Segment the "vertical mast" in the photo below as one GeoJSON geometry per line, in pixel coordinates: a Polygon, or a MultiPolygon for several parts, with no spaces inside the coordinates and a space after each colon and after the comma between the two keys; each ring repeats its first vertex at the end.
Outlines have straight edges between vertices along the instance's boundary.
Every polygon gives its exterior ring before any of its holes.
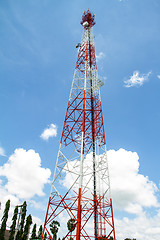
{"type": "Polygon", "coordinates": [[[86,90],[87,72],[87,60],[88,56],[87,49],[88,41],[86,41],[86,48],[85,55],[86,53],[85,62],[85,70],[84,87],[84,94],[83,107],[82,124],[82,129],[81,146],[81,151],[80,168],[80,178],[79,185],[78,200],[78,204],[77,221],[77,227],[76,240],[80,240],[80,236],[81,222],[81,217],[82,205],[81,200],[82,190],[83,184],[82,186],[83,180],[83,167],[84,157],[85,139],[85,120],[86,102],[86,90]]]}
{"type": "Polygon", "coordinates": [[[93,184],[94,194],[93,192],[94,200],[94,223],[95,239],[97,239],[97,207],[97,200],[96,183],[96,168],[95,170],[96,155],[95,138],[95,129],[94,112],[94,108],[93,91],[93,87],[92,72],[92,68],[91,51],[90,34],[90,28],[88,28],[89,44],[89,59],[90,75],[91,94],[91,106],[92,112],[91,116],[92,122],[92,133],[93,155],[93,184]]]}
{"type": "Polygon", "coordinates": [[[98,240],[102,239],[109,240],[111,235],[116,240],[115,235],[112,201],[110,194],[109,174],[106,149],[106,144],[101,100],[100,95],[100,88],[104,83],[99,79],[97,71],[96,59],[94,43],[94,38],[92,30],[95,23],[94,19],[95,17],[89,10],[83,14],[81,24],[84,28],[81,42],[79,45],[79,50],[68,103],[62,133],[54,174],[44,225],[42,236],[42,240],[46,232],[48,239],[53,240],[53,236],[50,230],[50,224],[54,221],[59,221],[61,225],[61,233],[60,238],[68,239],[72,236],[73,240],[98,240]],[[74,229],[66,230],[66,224],[69,219],[73,220],[75,224],[74,229]],[[62,221],[65,217],[66,221],[62,221]]]}

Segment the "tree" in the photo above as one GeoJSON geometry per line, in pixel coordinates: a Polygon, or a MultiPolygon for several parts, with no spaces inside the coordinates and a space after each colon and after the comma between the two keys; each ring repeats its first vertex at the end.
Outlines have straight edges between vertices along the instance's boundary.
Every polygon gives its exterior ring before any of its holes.
{"type": "MultiPolygon", "coordinates": [[[[131,240],[133,239],[127,238],[124,240],[131,240]]],[[[132,240],[137,240],[135,238],[132,240]]]]}
{"type": "Polygon", "coordinates": [[[42,225],[40,225],[38,232],[38,237],[36,238],[41,239],[42,235],[42,225]]]}
{"type": "Polygon", "coordinates": [[[28,236],[31,224],[32,224],[32,217],[30,214],[26,219],[26,223],[24,229],[22,240],[27,240],[28,238],[28,236]]]}
{"type": "Polygon", "coordinates": [[[4,213],[3,214],[1,227],[0,232],[0,239],[3,240],[4,240],[5,231],[6,229],[6,225],[8,217],[8,214],[10,206],[10,200],[8,200],[5,205],[4,213]]]}
{"type": "Polygon", "coordinates": [[[16,224],[18,213],[18,206],[16,206],[14,210],[13,216],[12,219],[12,224],[10,228],[10,230],[9,233],[10,231],[9,240],[13,240],[14,238],[15,232],[16,224]]]}
{"type": "Polygon", "coordinates": [[[74,219],[69,219],[67,223],[68,230],[71,232],[71,239],[72,237],[72,233],[75,229],[76,225],[76,220],[74,219]]]}
{"type": "Polygon", "coordinates": [[[48,239],[47,238],[47,233],[45,232],[43,239],[44,240],[48,239]]]}
{"type": "Polygon", "coordinates": [[[53,235],[53,239],[56,240],[57,240],[57,235],[59,228],[57,227],[60,227],[60,223],[58,221],[54,221],[54,219],[50,225],[50,230],[53,235]]]}
{"type": "Polygon", "coordinates": [[[36,224],[34,224],[32,231],[31,237],[30,240],[35,239],[37,238],[36,233],[36,224]]]}
{"type": "Polygon", "coordinates": [[[23,235],[23,231],[25,219],[27,208],[27,204],[25,200],[22,206],[20,214],[21,214],[21,220],[20,225],[19,227],[18,225],[19,229],[16,235],[16,240],[17,240],[21,239],[23,235]]]}

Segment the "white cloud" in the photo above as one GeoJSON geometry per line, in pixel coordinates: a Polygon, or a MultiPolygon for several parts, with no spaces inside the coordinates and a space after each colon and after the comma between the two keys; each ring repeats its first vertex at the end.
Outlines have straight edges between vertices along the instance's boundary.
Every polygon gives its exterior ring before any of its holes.
{"type": "Polygon", "coordinates": [[[157,78],[160,79],[160,75],[157,75],[157,78]]]}
{"type": "MultiPolygon", "coordinates": [[[[16,205],[20,205],[20,201],[19,201],[18,197],[14,196],[14,195],[9,193],[1,184],[0,182],[0,200],[1,204],[0,219],[2,218],[4,209],[5,208],[5,204],[9,198],[10,200],[10,207],[8,219],[7,224],[7,226],[10,226],[11,224],[11,220],[13,215],[14,209],[16,205]]],[[[8,230],[8,227],[7,228],[8,230]]]]}
{"type": "Polygon", "coordinates": [[[48,128],[44,129],[44,130],[40,137],[44,140],[48,140],[50,137],[54,137],[57,136],[57,126],[54,124],[50,124],[50,126],[48,128]]]}
{"type": "Polygon", "coordinates": [[[151,73],[151,72],[146,73],[148,74],[140,74],[139,71],[134,71],[132,76],[130,76],[130,78],[128,80],[124,81],[125,85],[124,86],[128,88],[131,87],[138,86],[142,86],[144,83],[145,82],[147,81],[149,76],[151,73]]]}
{"type": "MultiPolygon", "coordinates": [[[[13,212],[16,205],[22,205],[23,201],[27,199],[27,205],[34,208],[34,209],[39,208],[43,211],[45,210],[43,204],[39,201],[41,201],[39,198],[38,202],[32,199],[35,195],[42,196],[44,195],[43,188],[44,184],[48,183],[51,172],[49,169],[45,169],[41,167],[41,160],[39,154],[32,150],[16,149],[14,153],[10,156],[7,163],[0,167],[0,200],[1,204],[0,219],[2,218],[4,207],[5,209],[5,204],[8,199],[10,199],[10,206],[9,215],[7,223],[7,230],[11,224],[11,220],[13,216],[13,212]]],[[[38,217],[33,217],[33,221],[39,225],[43,223],[38,217]]]]}
{"type": "Polygon", "coordinates": [[[100,52],[97,56],[96,54],[96,58],[97,62],[105,57],[105,54],[102,52],[100,52]]]}
{"type": "Polygon", "coordinates": [[[33,207],[35,209],[43,211],[46,211],[46,205],[43,205],[45,204],[40,201],[37,201],[36,199],[36,201],[32,199],[28,200],[27,199],[27,203],[29,203],[31,207],[33,207]]]}
{"type": "Polygon", "coordinates": [[[156,193],[158,190],[157,186],[151,181],[150,181],[148,177],[143,175],[139,173],[139,158],[137,153],[135,152],[128,151],[124,149],[120,149],[117,151],[113,150],[109,150],[108,153],[109,168],[110,174],[111,190],[115,205],[118,209],[124,210],[130,213],[141,214],[143,207],[158,207],[159,205],[156,197],[156,193]]]}
{"type": "MultiPolygon", "coordinates": [[[[150,239],[159,240],[160,229],[159,225],[160,219],[160,211],[157,210],[157,213],[153,216],[149,215],[150,206],[155,211],[159,205],[156,197],[156,193],[158,190],[155,184],[146,177],[139,173],[139,157],[137,153],[125,150],[126,149],[120,149],[116,151],[114,150],[108,150],[108,158],[111,187],[111,192],[113,199],[114,212],[118,209],[127,212],[122,214],[127,216],[121,219],[115,218],[116,238],[118,240],[122,240],[128,237],[132,239],[133,238],[140,240],[148,240],[150,239]],[[129,217],[127,213],[135,214],[129,217]]],[[[14,209],[14,206],[23,202],[20,198],[31,198],[36,194],[40,196],[43,195],[43,185],[47,182],[50,175],[50,171],[41,167],[41,160],[38,153],[33,150],[16,149],[14,153],[10,157],[7,163],[0,167],[0,176],[6,176],[7,182],[3,187],[3,178],[1,179],[0,186],[0,193],[2,204],[2,209],[4,209],[4,204],[10,197],[11,201],[11,209],[7,225],[9,226],[11,222],[10,220],[14,209]]],[[[39,225],[42,224],[41,218],[33,217],[33,221],[39,225]]],[[[66,177],[65,187],[70,187],[71,182],[71,178],[66,177]]],[[[61,222],[62,224],[61,235],[63,235],[63,229],[66,229],[66,224],[63,224],[63,218],[66,216],[62,216],[61,222]]],[[[35,201],[31,199],[26,202],[34,206],[35,201]]],[[[87,163],[89,167],[91,158],[88,154],[87,159],[87,163]]],[[[1,210],[0,217],[3,215],[1,210]]],[[[69,165],[72,167],[73,163],[69,165]]]]}
{"type": "MultiPolygon", "coordinates": [[[[151,181],[150,181],[148,177],[143,175],[139,173],[139,158],[137,153],[135,152],[128,151],[124,149],[120,149],[117,151],[113,150],[109,150],[107,155],[108,157],[109,171],[110,175],[111,191],[114,202],[115,207],[120,210],[125,211],[129,213],[136,214],[140,215],[143,211],[143,207],[158,207],[159,205],[157,199],[156,194],[158,190],[157,186],[151,181]]],[[[70,188],[72,184],[75,180],[79,171],[79,162],[73,161],[67,164],[68,171],[65,176],[64,180],[62,183],[64,187],[70,188]]],[[[83,179],[83,183],[88,183],[89,190],[94,186],[92,185],[93,179],[91,178],[92,170],[92,153],[86,156],[86,160],[83,166],[85,174],[83,179]]],[[[79,187],[76,184],[75,187],[79,187]]],[[[98,174],[97,177],[98,180],[98,174]]]]}
{"type": "Polygon", "coordinates": [[[121,220],[115,219],[116,230],[116,234],[117,240],[122,240],[128,237],[129,238],[133,239],[134,238],[140,240],[151,240],[149,239],[159,240],[160,230],[160,224],[159,226],[160,218],[160,213],[158,212],[155,216],[149,217],[148,217],[146,213],[144,213],[140,216],[130,219],[126,217],[125,217],[122,219],[121,220]]]}
{"type": "MultiPolygon", "coordinates": [[[[132,239],[135,238],[139,240],[147,240],[152,239],[152,229],[154,232],[154,240],[159,240],[159,235],[160,227],[157,225],[160,220],[160,214],[149,216],[149,213],[153,211],[156,212],[160,205],[158,201],[156,196],[158,189],[155,183],[149,180],[149,178],[139,173],[139,155],[135,152],[128,151],[124,149],[120,149],[116,151],[114,150],[109,150],[107,154],[109,168],[111,189],[111,193],[113,200],[113,204],[114,212],[118,211],[117,216],[120,212],[126,218],[119,219],[115,218],[116,238],[118,240],[123,240],[128,237],[132,239]]],[[[67,167],[68,171],[65,176],[63,181],[61,181],[61,184],[68,189],[70,188],[77,177],[77,175],[79,172],[79,161],[74,160],[67,163],[67,167]]],[[[92,153],[87,155],[85,160],[83,164],[85,175],[84,173],[83,184],[89,183],[88,185],[89,189],[93,191],[93,179],[90,173],[92,170],[92,153]]],[[[92,231],[93,227],[91,221],[87,227],[87,231],[92,231]]],[[[60,222],[64,222],[64,216],[60,216],[60,222]]],[[[75,186],[75,190],[79,189],[78,188],[79,180],[75,186]]],[[[63,226],[61,230],[62,233],[65,232],[65,226],[63,226]]],[[[98,181],[98,174],[97,176],[97,183],[98,181]]],[[[97,191],[99,186],[97,185],[97,191]]],[[[90,193],[88,193],[87,198],[90,193]]]]}
{"type": "Polygon", "coordinates": [[[0,169],[0,176],[5,176],[7,180],[7,181],[4,186],[8,193],[12,195],[19,197],[17,198],[28,199],[34,197],[35,195],[42,196],[44,195],[43,189],[44,185],[45,184],[49,182],[49,178],[51,174],[51,172],[49,169],[45,169],[41,167],[41,161],[40,157],[38,153],[35,153],[35,151],[31,149],[27,151],[23,149],[16,149],[14,153],[10,156],[8,162],[3,165],[0,169]]]}
{"type": "Polygon", "coordinates": [[[0,148],[0,156],[7,156],[5,155],[5,151],[1,146],[0,148]]]}
{"type": "MultiPolygon", "coordinates": [[[[116,238],[118,240],[122,240],[128,237],[132,239],[135,238],[139,240],[148,240],[150,239],[159,240],[160,226],[159,227],[160,217],[160,210],[155,216],[148,213],[158,211],[159,205],[156,195],[158,189],[154,182],[150,181],[148,177],[143,175],[139,173],[139,155],[135,152],[128,151],[124,149],[120,149],[116,151],[114,150],[109,150],[107,154],[108,156],[109,171],[110,175],[111,190],[111,194],[113,198],[114,213],[117,209],[127,217],[120,219],[115,218],[116,238]],[[129,214],[130,217],[128,217],[128,212],[129,214]]],[[[65,187],[69,188],[75,179],[74,173],[79,170],[79,164],[76,169],[73,162],[68,162],[68,166],[70,173],[66,174],[65,179],[62,183],[65,187]],[[74,172],[72,175],[71,173],[74,168],[74,172]]],[[[83,166],[90,169],[89,164],[90,165],[92,159],[89,153],[86,158],[87,158],[87,166],[83,166]]],[[[63,223],[63,215],[61,219],[63,223]]]]}
{"type": "Polygon", "coordinates": [[[35,216],[32,216],[33,225],[35,222],[39,228],[40,225],[43,225],[43,221],[39,218],[35,216]]]}
{"type": "MultiPolygon", "coordinates": [[[[33,199],[35,195],[42,196],[44,195],[43,189],[44,185],[49,182],[49,178],[51,173],[49,169],[45,169],[41,167],[41,160],[39,154],[32,150],[27,151],[23,149],[16,149],[14,153],[10,156],[7,163],[0,167],[0,200],[1,204],[0,218],[1,220],[5,206],[6,201],[10,198],[10,206],[9,215],[7,223],[7,230],[11,224],[11,219],[12,219],[15,206],[20,205],[27,199],[27,205],[34,210],[39,208],[42,212],[46,210],[46,206],[44,207],[42,202],[40,198],[38,198],[38,202],[33,199]]],[[[43,222],[37,217],[33,217],[33,221],[39,225],[43,222]]]]}

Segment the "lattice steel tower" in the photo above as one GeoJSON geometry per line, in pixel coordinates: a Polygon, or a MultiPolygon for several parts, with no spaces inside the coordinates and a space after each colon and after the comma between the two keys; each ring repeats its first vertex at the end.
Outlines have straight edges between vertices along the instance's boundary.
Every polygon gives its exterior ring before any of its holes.
{"type": "Polygon", "coordinates": [[[104,239],[108,240],[111,236],[115,240],[115,233],[113,213],[112,202],[110,195],[110,187],[106,148],[106,143],[100,93],[100,88],[104,83],[99,79],[97,69],[95,51],[93,29],[95,16],[89,11],[83,13],[81,24],[84,28],[81,42],[78,46],[79,50],[70,94],[60,143],[54,176],[45,219],[42,237],[42,240],[45,232],[50,240],[54,239],[50,230],[50,224],[54,221],[60,222],[61,226],[61,230],[59,234],[60,238],[68,239],[72,238],[77,240],[84,239],[104,239]],[[72,219],[75,225],[69,231],[66,226],[69,219],[72,219]]]}

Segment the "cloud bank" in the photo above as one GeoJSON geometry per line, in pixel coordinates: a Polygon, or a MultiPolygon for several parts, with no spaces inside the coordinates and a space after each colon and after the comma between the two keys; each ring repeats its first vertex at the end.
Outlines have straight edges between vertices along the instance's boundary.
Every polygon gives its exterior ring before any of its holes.
{"type": "MultiPolygon", "coordinates": [[[[107,153],[109,169],[111,189],[111,193],[113,200],[114,213],[121,212],[123,217],[115,217],[116,239],[119,240],[123,240],[128,237],[132,239],[134,238],[140,240],[151,240],[149,239],[159,240],[160,226],[159,227],[160,217],[160,213],[159,208],[160,204],[158,201],[157,194],[159,190],[155,183],[148,178],[150,177],[142,175],[139,171],[139,166],[140,166],[138,153],[126,150],[122,148],[118,150],[109,150],[107,153]]],[[[75,179],[75,175],[70,173],[73,171],[74,161],[68,163],[71,172],[66,175],[63,184],[66,188],[70,188],[71,185],[75,179]]],[[[88,154],[86,158],[88,170],[92,160],[91,154],[88,154]]],[[[78,171],[78,169],[74,169],[74,171],[78,171]]],[[[59,220],[63,222],[63,218],[59,220]]]]}
{"type": "Polygon", "coordinates": [[[136,217],[132,218],[125,217],[121,219],[115,219],[116,231],[116,239],[119,240],[123,240],[128,237],[129,238],[133,239],[134,238],[138,240],[151,240],[149,239],[159,240],[160,230],[160,224],[159,226],[160,218],[160,211],[158,211],[156,215],[151,217],[152,216],[148,216],[148,214],[144,212],[141,216],[136,217]]]}
{"type": "MultiPolygon", "coordinates": [[[[157,199],[157,195],[158,189],[155,183],[149,180],[148,176],[145,176],[139,173],[139,157],[137,153],[126,150],[122,148],[118,150],[109,150],[107,153],[109,169],[110,180],[111,188],[111,194],[114,201],[114,207],[120,211],[124,211],[131,214],[141,215],[143,211],[143,208],[158,207],[160,206],[157,199]]],[[[76,172],[79,173],[80,169],[79,162],[75,161],[67,163],[68,170],[66,173],[63,183],[63,186],[69,189],[74,181],[75,181],[77,177],[76,172]]],[[[86,156],[86,160],[84,162],[83,167],[85,174],[83,179],[83,183],[88,183],[89,190],[93,188],[93,179],[91,178],[92,170],[92,152],[86,156]]],[[[98,191],[98,184],[97,189],[98,191]]],[[[97,177],[98,180],[98,174],[97,177]]]]}
{"type": "MultiPolygon", "coordinates": [[[[159,240],[160,228],[159,224],[160,220],[159,201],[158,203],[157,195],[158,189],[155,183],[150,180],[147,176],[140,174],[139,169],[139,157],[136,152],[128,151],[122,148],[118,150],[109,150],[107,154],[108,158],[111,188],[111,193],[113,200],[114,212],[116,213],[117,210],[122,212],[124,217],[119,218],[115,217],[116,236],[117,240],[122,240],[128,237],[132,239],[135,238],[139,240],[151,240],[149,239],[159,240]],[[154,210],[154,214],[150,215],[150,210],[154,210]]],[[[39,154],[31,149],[27,151],[23,149],[16,149],[12,155],[9,158],[7,163],[0,167],[0,196],[2,196],[1,201],[4,203],[11,198],[12,208],[13,213],[13,206],[17,205],[22,202],[22,198],[28,199],[28,202],[32,201],[34,205],[34,201],[32,199],[35,195],[42,196],[44,195],[43,189],[45,184],[48,182],[51,173],[49,169],[42,168],[39,154]]],[[[65,187],[69,187],[71,183],[71,178],[65,177],[65,187]]],[[[91,157],[87,156],[87,164],[90,164],[91,157]]],[[[35,218],[35,222],[42,223],[40,220],[35,218]]],[[[3,204],[2,208],[4,208],[4,204],[3,204]]],[[[11,212],[10,217],[11,219],[11,212]]]]}
{"type": "MultiPolygon", "coordinates": [[[[8,162],[4,164],[4,165],[0,167],[0,177],[4,177],[8,180],[4,183],[5,192],[7,190],[8,193],[22,199],[29,199],[35,196],[35,195],[42,196],[44,195],[43,189],[45,184],[49,182],[49,178],[51,174],[51,170],[47,169],[41,167],[41,160],[39,154],[35,152],[35,151],[31,149],[27,151],[21,148],[20,149],[16,149],[12,155],[9,158],[8,162]]],[[[0,183],[3,184],[3,182],[0,183]]]]}
{"type": "Polygon", "coordinates": [[[123,210],[129,213],[137,214],[141,214],[143,207],[158,207],[159,205],[157,199],[156,194],[158,190],[157,186],[151,181],[150,181],[148,177],[143,175],[139,173],[139,155],[135,152],[128,151],[124,149],[119,149],[118,151],[112,150],[108,150],[108,161],[110,174],[111,190],[115,205],[119,210],[123,210]]]}
{"type": "MultiPolygon", "coordinates": [[[[2,166],[0,166],[0,199],[2,211],[0,211],[0,220],[2,217],[4,208],[7,200],[10,199],[11,203],[8,220],[7,222],[7,226],[11,226],[11,220],[13,216],[13,212],[16,205],[21,205],[24,200],[27,200],[27,204],[32,207],[34,202],[35,202],[34,197],[36,196],[40,197],[45,195],[43,191],[44,189],[44,185],[49,182],[49,180],[51,173],[50,169],[46,169],[41,166],[41,159],[38,153],[31,149],[27,151],[24,149],[20,148],[15,150],[13,154],[9,157],[8,161],[2,166]]],[[[41,211],[44,211],[43,203],[39,205],[40,198],[35,205],[41,209],[41,211]]],[[[38,224],[43,223],[39,218],[33,216],[33,221],[38,224]]]]}

